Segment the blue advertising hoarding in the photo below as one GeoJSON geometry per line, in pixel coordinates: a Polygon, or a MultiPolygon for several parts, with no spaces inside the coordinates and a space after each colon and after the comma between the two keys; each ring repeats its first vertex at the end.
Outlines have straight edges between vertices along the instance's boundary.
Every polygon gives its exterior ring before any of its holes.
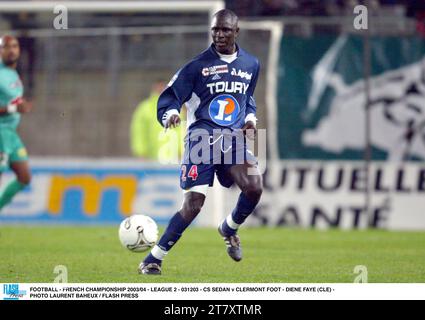
{"type": "MultiPolygon", "coordinates": [[[[182,194],[179,185],[179,166],[165,166],[134,161],[110,160],[106,161],[86,160],[65,161],[57,160],[36,160],[31,162],[31,169],[33,177],[31,185],[15,197],[12,202],[0,212],[0,223],[91,223],[118,223],[127,216],[137,213],[149,215],[154,218],[157,223],[164,224],[174,213],[182,200],[182,194]]],[[[14,178],[12,173],[6,173],[3,178],[2,187],[6,185],[9,180],[14,178]]]]}

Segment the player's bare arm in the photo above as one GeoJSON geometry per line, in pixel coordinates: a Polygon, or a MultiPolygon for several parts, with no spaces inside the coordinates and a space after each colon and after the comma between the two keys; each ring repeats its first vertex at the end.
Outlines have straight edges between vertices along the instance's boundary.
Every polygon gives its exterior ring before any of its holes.
{"type": "Polygon", "coordinates": [[[253,122],[255,121],[247,121],[243,127],[242,128],[242,129],[247,137],[248,138],[252,140],[255,139],[256,134],[257,132],[257,128],[255,123],[253,122]]]}
{"type": "Polygon", "coordinates": [[[169,117],[165,125],[166,130],[167,129],[170,128],[174,128],[178,127],[181,123],[181,120],[179,115],[174,114],[169,117]]]}

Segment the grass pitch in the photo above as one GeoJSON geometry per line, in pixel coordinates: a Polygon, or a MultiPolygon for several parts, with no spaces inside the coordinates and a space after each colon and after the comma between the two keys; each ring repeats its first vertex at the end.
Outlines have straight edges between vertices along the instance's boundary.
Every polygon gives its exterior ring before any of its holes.
{"type": "Polygon", "coordinates": [[[343,231],[335,230],[325,231],[273,228],[241,229],[240,233],[244,252],[244,259],[238,263],[234,262],[226,255],[224,243],[215,229],[189,228],[163,262],[163,276],[147,276],[137,274],[137,266],[146,253],[133,253],[121,247],[117,235],[117,227],[48,227],[0,226],[0,283],[45,282],[53,282],[57,275],[53,272],[56,265],[63,265],[68,268],[68,283],[87,283],[190,282],[239,283],[262,282],[300,283],[304,282],[317,283],[353,282],[356,276],[353,269],[358,265],[367,266],[369,282],[425,282],[425,232],[392,232],[375,230],[359,231],[343,231]]]}

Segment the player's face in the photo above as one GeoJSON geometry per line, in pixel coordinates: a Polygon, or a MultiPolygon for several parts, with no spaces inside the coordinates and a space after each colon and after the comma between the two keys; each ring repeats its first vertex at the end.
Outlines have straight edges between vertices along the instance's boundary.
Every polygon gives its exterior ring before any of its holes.
{"type": "Polygon", "coordinates": [[[0,48],[1,58],[4,64],[6,65],[10,65],[14,64],[18,61],[20,54],[20,50],[19,43],[17,39],[12,37],[6,36],[7,37],[3,37],[1,43],[0,48]]]}
{"type": "Polygon", "coordinates": [[[215,47],[218,52],[222,54],[232,54],[236,50],[235,43],[239,30],[235,21],[229,16],[225,16],[221,17],[214,17],[212,22],[211,31],[212,39],[215,47]]]}

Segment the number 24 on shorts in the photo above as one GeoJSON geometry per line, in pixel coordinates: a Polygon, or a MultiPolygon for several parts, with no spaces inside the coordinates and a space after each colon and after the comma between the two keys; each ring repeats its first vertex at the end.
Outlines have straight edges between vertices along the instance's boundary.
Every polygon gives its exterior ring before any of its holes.
{"type": "Polygon", "coordinates": [[[184,181],[186,181],[187,178],[188,176],[189,177],[194,181],[197,179],[198,175],[197,165],[193,165],[191,166],[187,175],[187,176],[186,178],[187,167],[188,166],[184,165],[181,167],[182,173],[181,180],[184,181]]]}

